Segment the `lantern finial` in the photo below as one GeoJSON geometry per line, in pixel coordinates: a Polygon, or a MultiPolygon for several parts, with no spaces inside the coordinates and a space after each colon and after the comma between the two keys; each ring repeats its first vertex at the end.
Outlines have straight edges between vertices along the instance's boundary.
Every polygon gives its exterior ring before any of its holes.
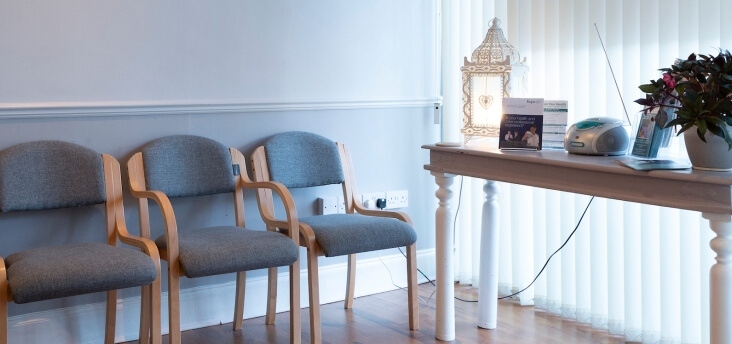
{"type": "Polygon", "coordinates": [[[520,55],[516,49],[507,41],[500,27],[500,19],[494,18],[490,21],[490,25],[484,40],[474,51],[472,55],[472,63],[477,64],[504,64],[508,65],[513,64],[520,63],[520,55]]]}

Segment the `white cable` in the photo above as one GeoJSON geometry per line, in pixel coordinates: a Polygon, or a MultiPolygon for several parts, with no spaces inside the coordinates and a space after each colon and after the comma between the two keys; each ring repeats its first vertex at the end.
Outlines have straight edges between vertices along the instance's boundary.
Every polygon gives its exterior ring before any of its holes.
{"type": "MultiPolygon", "coordinates": [[[[393,281],[393,277],[390,270],[386,264],[385,264],[381,258],[380,253],[380,251],[377,251],[378,255],[378,258],[382,264],[386,269],[390,277],[391,283],[396,287],[400,289],[408,292],[409,291],[405,288],[398,285],[393,281]]],[[[428,303],[418,295],[417,297],[423,302],[426,303],[428,303]]],[[[431,295],[430,298],[432,297],[431,295]]]]}

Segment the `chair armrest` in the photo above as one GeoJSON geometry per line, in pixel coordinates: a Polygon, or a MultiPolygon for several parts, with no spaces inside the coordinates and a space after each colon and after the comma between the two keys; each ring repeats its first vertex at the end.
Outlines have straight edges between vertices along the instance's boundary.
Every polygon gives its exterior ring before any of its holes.
{"type": "Polygon", "coordinates": [[[266,181],[257,182],[248,180],[242,177],[241,179],[243,187],[247,189],[269,189],[277,193],[284,205],[287,220],[285,221],[272,218],[263,214],[261,214],[266,225],[278,228],[287,228],[289,237],[299,246],[299,226],[297,214],[293,199],[290,193],[284,185],[278,182],[266,181]]]}
{"type": "Polygon", "coordinates": [[[369,209],[364,207],[358,202],[354,202],[354,208],[357,213],[364,215],[381,217],[394,218],[404,222],[410,225],[413,225],[411,219],[407,214],[403,212],[391,211],[379,210],[369,209]]]}
{"type": "Polygon", "coordinates": [[[166,228],[177,228],[173,209],[169,199],[163,192],[155,190],[138,190],[131,182],[131,189],[130,191],[133,196],[137,198],[145,198],[154,200],[160,208],[165,224],[166,228]]]}
{"type": "Polygon", "coordinates": [[[152,240],[132,235],[128,231],[124,222],[119,219],[115,219],[115,229],[118,237],[121,242],[128,245],[139,248],[153,259],[158,270],[160,270],[160,255],[156,244],[152,240]]]}
{"type": "MultiPolygon", "coordinates": [[[[7,314],[7,305],[8,301],[12,301],[12,296],[8,287],[7,280],[7,275],[6,266],[3,258],[0,255],[0,312],[5,312],[2,314],[7,314]]],[[[2,333],[7,333],[7,324],[0,324],[0,329],[2,333]]]]}
{"type": "Polygon", "coordinates": [[[177,225],[173,209],[169,199],[163,192],[155,190],[140,190],[135,182],[130,182],[130,192],[134,197],[151,199],[156,202],[160,209],[165,227],[167,244],[167,259],[172,259],[169,257],[177,257],[178,253],[178,246],[177,225]]]}

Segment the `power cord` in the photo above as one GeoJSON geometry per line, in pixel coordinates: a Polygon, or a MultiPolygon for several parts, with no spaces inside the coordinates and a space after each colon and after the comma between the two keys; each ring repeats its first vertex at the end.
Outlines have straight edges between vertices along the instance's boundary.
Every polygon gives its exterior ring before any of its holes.
{"type": "MultiPolygon", "coordinates": [[[[591,199],[589,200],[587,205],[573,230],[561,246],[550,255],[541,269],[529,285],[519,291],[507,296],[499,297],[498,300],[511,298],[521,293],[531,287],[543,272],[554,255],[556,255],[567,244],[579,227],[591,204],[595,197],[591,195],[591,199]]],[[[463,175],[461,178],[458,199],[458,204],[456,208],[455,216],[453,224],[453,243],[455,238],[456,228],[456,224],[460,208],[463,185],[463,175]]],[[[431,285],[436,286],[433,280],[429,279],[420,269],[416,269],[431,285]]],[[[479,302],[476,300],[467,300],[456,297],[454,299],[465,302],[479,302]]],[[[421,298],[419,299],[426,303],[430,301],[435,292],[434,290],[426,301],[421,298]]],[[[402,255],[406,258],[406,254],[402,251],[400,247],[397,247],[402,255]]],[[[395,284],[392,278],[392,284],[403,290],[405,289],[395,284]]],[[[387,266],[387,272],[388,270],[391,278],[391,273],[387,266]]],[[[386,267],[386,265],[382,260],[382,264],[386,267]]],[[[380,255],[379,258],[381,260],[380,255]]]]}
{"type": "MultiPolygon", "coordinates": [[[[405,291],[409,291],[406,289],[398,285],[394,282],[393,277],[390,270],[386,264],[382,260],[380,255],[380,251],[379,250],[378,257],[379,259],[382,264],[386,269],[389,274],[391,281],[392,285],[393,285],[398,288],[405,291]]],[[[417,296],[422,302],[427,303],[428,303],[432,296],[432,294],[428,300],[424,300],[421,296],[417,296]]],[[[402,252],[400,247],[398,247],[399,251],[406,257],[406,255],[402,252]]],[[[429,280],[419,269],[417,269],[423,276],[429,280]]],[[[431,280],[430,282],[434,285],[434,284],[431,280]]]]}
{"type": "Polygon", "coordinates": [[[581,216],[575,228],[564,242],[547,260],[542,268],[531,283],[523,289],[517,292],[510,295],[498,298],[499,300],[503,299],[510,298],[519,294],[527,289],[532,285],[533,285],[538,278],[544,270],[553,256],[561,250],[568,242],[572,237],[579,227],[583,219],[591,204],[595,197],[592,196],[581,216]]]}
{"type": "MultiPolygon", "coordinates": [[[[455,231],[456,227],[457,215],[459,213],[461,202],[461,198],[463,186],[463,177],[461,174],[460,179],[460,185],[458,197],[458,203],[456,209],[456,213],[453,224],[453,243],[455,239],[455,231]]],[[[428,277],[417,267],[417,271],[431,284],[436,287],[434,280],[432,280],[428,277]]],[[[423,302],[427,303],[431,300],[436,290],[432,292],[429,298],[425,301],[420,298],[423,302]]],[[[461,299],[461,298],[456,297],[454,298],[464,302],[476,302],[478,301],[473,301],[461,299]]],[[[407,258],[406,254],[401,250],[401,247],[397,247],[401,254],[406,258],[407,258]]],[[[404,290],[404,288],[399,286],[394,283],[392,278],[392,284],[400,289],[404,290]]],[[[391,278],[391,273],[387,266],[387,272],[388,270],[391,278]]],[[[382,264],[386,265],[382,261],[382,264]]]]}

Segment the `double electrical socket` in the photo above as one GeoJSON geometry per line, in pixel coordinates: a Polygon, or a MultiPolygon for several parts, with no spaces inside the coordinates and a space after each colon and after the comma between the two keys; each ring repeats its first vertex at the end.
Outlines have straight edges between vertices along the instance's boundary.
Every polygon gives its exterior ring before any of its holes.
{"type": "Polygon", "coordinates": [[[370,193],[365,193],[361,195],[362,201],[363,206],[369,209],[378,209],[377,204],[377,200],[381,198],[385,199],[386,197],[386,193],[384,192],[374,192],[370,193]]]}
{"type": "Polygon", "coordinates": [[[336,197],[330,197],[318,198],[318,208],[320,212],[320,215],[327,215],[332,214],[345,213],[345,204],[344,200],[342,196],[336,197]]]}
{"type": "Polygon", "coordinates": [[[403,208],[408,207],[408,190],[400,190],[396,191],[387,191],[386,194],[387,205],[386,209],[403,208]]]}
{"type": "Polygon", "coordinates": [[[403,208],[408,207],[408,190],[398,190],[396,191],[378,192],[370,193],[366,193],[362,195],[362,202],[365,207],[371,209],[378,209],[377,204],[377,199],[382,198],[386,200],[386,207],[383,209],[390,209],[403,208]]]}
{"type": "MultiPolygon", "coordinates": [[[[408,190],[399,190],[395,191],[367,193],[361,195],[362,203],[367,209],[379,209],[377,206],[377,200],[381,198],[386,200],[386,207],[383,209],[392,209],[408,207],[408,190]]],[[[318,198],[318,207],[320,215],[324,215],[345,213],[345,204],[342,196],[336,197],[326,197],[318,198]]]]}

